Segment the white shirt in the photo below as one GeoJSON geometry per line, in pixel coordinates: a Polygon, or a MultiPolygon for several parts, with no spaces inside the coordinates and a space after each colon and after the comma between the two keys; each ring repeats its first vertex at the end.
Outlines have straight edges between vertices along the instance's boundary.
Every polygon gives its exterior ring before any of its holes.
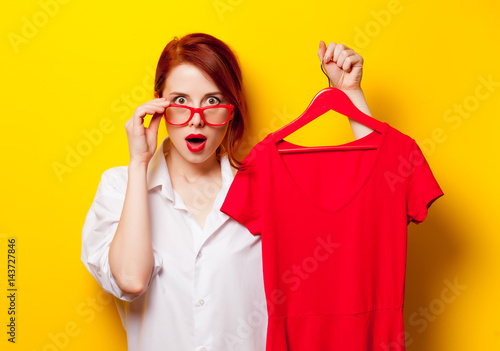
{"type": "Polygon", "coordinates": [[[154,254],[154,269],[146,291],[140,295],[130,295],[121,291],[110,271],[108,259],[109,247],[117,227],[123,206],[128,176],[128,166],[114,167],[103,172],[94,200],[86,217],[82,232],[82,262],[104,290],[113,295],[124,327],[127,332],[128,350],[153,351],[157,350],[196,351],[217,350],[259,351],[265,349],[267,322],[266,301],[263,282],[261,244],[260,236],[254,236],[242,225],[224,213],[219,211],[234,177],[227,155],[221,158],[222,186],[202,229],[185,205],[181,197],[172,187],[164,154],[170,150],[170,141],[167,135],[148,164],[147,177],[152,242],[154,254]]]}

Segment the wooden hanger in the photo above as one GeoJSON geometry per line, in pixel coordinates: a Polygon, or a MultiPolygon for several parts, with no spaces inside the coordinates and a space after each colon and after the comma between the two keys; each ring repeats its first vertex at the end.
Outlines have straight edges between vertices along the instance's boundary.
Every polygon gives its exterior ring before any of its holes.
{"type": "MultiPolygon", "coordinates": [[[[335,88],[326,88],[317,93],[305,111],[297,118],[288,124],[276,131],[272,133],[272,140],[276,143],[284,139],[284,138],[330,110],[335,111],[348,117],[380,133],[383,133],[384,123],[379,121],[368,115],[362,112],[354,105],[346,94],[342,90],[335,88]]],[[[278,149],[279,153],[305,152],[337,150],[377,149],[378,145],[340,145],[336,146],[325,146],[301,148],[278,149]]]]}

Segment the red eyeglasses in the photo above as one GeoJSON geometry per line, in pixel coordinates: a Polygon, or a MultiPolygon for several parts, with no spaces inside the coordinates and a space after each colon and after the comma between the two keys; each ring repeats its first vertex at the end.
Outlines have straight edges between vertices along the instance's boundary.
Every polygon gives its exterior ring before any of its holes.
{"type": "Polygon", "coordinates": [[[185,125],[192,119],[195,113],[199,113],[202,119],[207,125],[214,126],[221,126],[227,123],[234,109],[234,105],[214,105],[197,108],[184,105],[170,104],[165,110],[164,115],[167,122],[173,125],[185,125]]]}

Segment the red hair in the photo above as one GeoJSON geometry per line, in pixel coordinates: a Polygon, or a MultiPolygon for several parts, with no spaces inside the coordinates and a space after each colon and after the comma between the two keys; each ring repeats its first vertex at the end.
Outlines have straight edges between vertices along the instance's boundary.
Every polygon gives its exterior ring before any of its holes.
{"type": "MultiPolygon", "coordinates": [[[[227,152],[229,161],[232,166],[239,169],[242,164],[235,157],[235,152],[241,141],[244,130],[244,122],[247,112],[247,106],[242,84],[242,75],[236,56],[227,44],[210,35],[202,33],[191,33],[180,38],[176,37],[165,46],[157,65],[155,80],[155,95],[160,97],[165,86],[165,80],[169,73],[175,66],[185,63],[191,64],[203,71],[210,77],[228,100],[234,107],[233,117],[228,123],[228,128],[222,144],[227,152]]],[[[222,156],[220,146],[217,151],[218,159],[222,156]]]]}

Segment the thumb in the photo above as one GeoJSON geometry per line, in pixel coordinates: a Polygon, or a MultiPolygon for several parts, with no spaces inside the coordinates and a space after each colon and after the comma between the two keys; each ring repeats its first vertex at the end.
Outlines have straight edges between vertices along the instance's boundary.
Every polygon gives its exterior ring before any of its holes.
{"type": "Polygon", "coordinates": [[[325,54],[326,50],[326,43],[325,45],[324,41],[320,41],[319,45],[318,54],[319,59],[322,60],[325,54]]]}

